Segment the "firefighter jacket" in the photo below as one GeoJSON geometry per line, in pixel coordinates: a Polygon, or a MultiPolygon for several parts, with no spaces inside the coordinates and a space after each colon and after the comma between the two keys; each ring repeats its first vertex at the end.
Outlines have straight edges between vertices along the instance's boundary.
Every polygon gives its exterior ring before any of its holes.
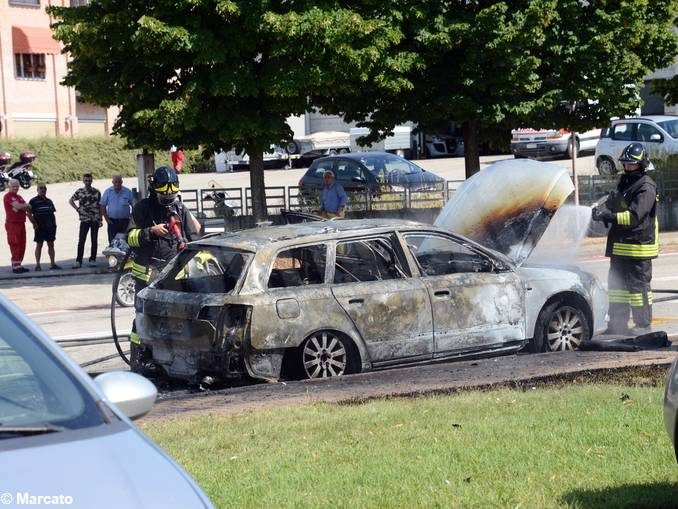
{"type": "Polygon", "coordinates": [[[146,283],[172,258],[178,253],[180,243],[197,239],[199,235],[195,228],[189,212],[181,201],[176,201],[169,206],[161,205],[153,194],[148,198],[144,199],[134,205],[127,237],[128,243],[134,254],[132,273],[134,277],[146,283]],[[150,232],[151,226],[169,223],[173,215],[180,220],[180,225],[183,238],[178,238],[170,231],[165,237],[157,237],[150,232]]]}
{"type": "Polygon", "coordinates": [[[621,177],[616,192],[605,205],[615,214],[607,237],[606,256],[624,257],[639,260],[646,260],[658,257],[659,247],[658,222],[656,213],[658,199],[655,182],[642,171],[626,173],[621,177]]]}

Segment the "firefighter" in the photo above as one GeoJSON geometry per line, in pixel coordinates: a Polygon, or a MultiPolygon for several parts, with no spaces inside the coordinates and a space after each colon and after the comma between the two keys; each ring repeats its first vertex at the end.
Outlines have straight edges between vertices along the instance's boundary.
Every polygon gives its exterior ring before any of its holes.
{"type": "MultiPolygon", "coordinates": [[[[184,247],[186,241],[198,239],[199,234],[189,211],[177,197],[179,190],[179,180],[176,172],[171,167],[163,166],[156,169],[149,183],[149,196],[134,205],[127,236],[128,244],[135,254],[131,273],[135,279],[136,295],[148,285],[154,275],[173,257],[184,247]]],[[[131,348],[130,363],[133,371],[140,371],[150,353],[145,350],[136,331],[136,324],[133,323],[130,339],[131,348]]]]}
{"type": "Polygon", "coordinates": [[[619,161],[623,164],[624,172],[617,186],[617,193],[612,193],[605,204],[592,209],[592,219],[611,225],[607,239],[606,256],[611,258],[608,278],[609,322],[606,333],[622,335],[628,334],[640,335],[651,331],[652,309],[653,298],[650,285],[652,274],[652,259],[657,257],[659,249],[657,210],[658,197],[655,182],[645,173],[650,164],[646,149],[642,143],[631,143],[623,151],[619,161]],[[633,329],[628,328],[629,308],[635,325],[633,329]]]}

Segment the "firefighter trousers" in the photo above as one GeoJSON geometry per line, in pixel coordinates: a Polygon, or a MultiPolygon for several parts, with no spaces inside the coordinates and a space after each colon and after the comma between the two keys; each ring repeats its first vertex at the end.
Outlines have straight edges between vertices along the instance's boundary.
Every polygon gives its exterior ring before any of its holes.
{"type": "Polygon", "coordinates": [[[610,319],[608,330],[622,333],[628,329],[629,311],[630,311],[636,327],[649,327],[652,320],[652,302],[653,298],[651,290],[652,266],[651,260],[638,260],[624,257],[612,256],[610,260],[610,266],[608,280],[609,315],[610,319]]]}

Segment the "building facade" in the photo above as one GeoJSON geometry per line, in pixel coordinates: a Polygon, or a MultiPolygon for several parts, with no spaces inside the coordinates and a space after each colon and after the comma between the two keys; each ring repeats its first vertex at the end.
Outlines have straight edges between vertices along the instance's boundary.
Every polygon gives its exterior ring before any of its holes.
{"type": "Polygon", "coordinates": [[[81,4],[83,0],[0,0],[0,138],[56,136],[84,136],[110,134],[114,122],[118,112],[117,108],[102,108],[82,102],[73,88],[60,85],[67,71],[67,56],[62,54],[59,42],[53,39],[50,27],[52,20],[45,10],[48,5],[73,6],[81,4]]]}

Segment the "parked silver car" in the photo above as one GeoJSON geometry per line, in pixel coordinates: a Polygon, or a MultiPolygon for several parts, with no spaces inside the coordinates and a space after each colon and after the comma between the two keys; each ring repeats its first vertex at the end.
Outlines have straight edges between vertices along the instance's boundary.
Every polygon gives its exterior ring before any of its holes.
{"type": "Polygon", "coordinates": [[[678,357],[672,364],[668,374],[665,388],[664,403],[664,421],[667,432],[672,442],[676,459],[678,463],[678,357]]]}
{"type": "MultiPolygon", "coordinates": [[[[522,196],[514,202],[524,204],[516,218],[505,207],[493,208],[487,196],[484,212],[475,206],[472,212],[479,235],[492,231],[493,250],[441,227],[405,221],[384,219],[318,222],[256,229],[207,238],[191,244],[169,264],[153,284],[139,294],[136,304],[136,325],[149,358],[170,376],[196,382],[205,376],[224,378],[244,375],[276,381],[282,377],[328,377],[389,366],[492,353],[514,352],[526,346],[533,351],[574,349],[604,327],[606,293],[594,276],[575,268],[538,266],[523,263],[552,215],[573,188],[564,168],[525,160],[532,171],[525,176],[531,184],[517,182],[522,196]],[[564,175],[570,186],[556,183],[564,175]]],[[[467,182],[440,216],[443,224],[470,211],[463,188],[474,190],[478,179],[491,181],[510,191],[500,179],[517,173],[500,165],[496,172],[489,168],[467,182]]],[[[469,228],[461,221],[458,228],[469,228]]]]}
{"type": "Polygon", "coordinates": [[[132,372],[114,372],[101,375],[93,381],[42,331],[5,298],[0,296],[0,452],[0,462],[3,466],[1,503],[6,506],[62,505],[81,508],[151,508],[160,507],[211,508],[211,503],[191,478],[151,440],[137,430],[129,419],[145,415],[155,402],[157,391],[151,382],[132,372]]]}

